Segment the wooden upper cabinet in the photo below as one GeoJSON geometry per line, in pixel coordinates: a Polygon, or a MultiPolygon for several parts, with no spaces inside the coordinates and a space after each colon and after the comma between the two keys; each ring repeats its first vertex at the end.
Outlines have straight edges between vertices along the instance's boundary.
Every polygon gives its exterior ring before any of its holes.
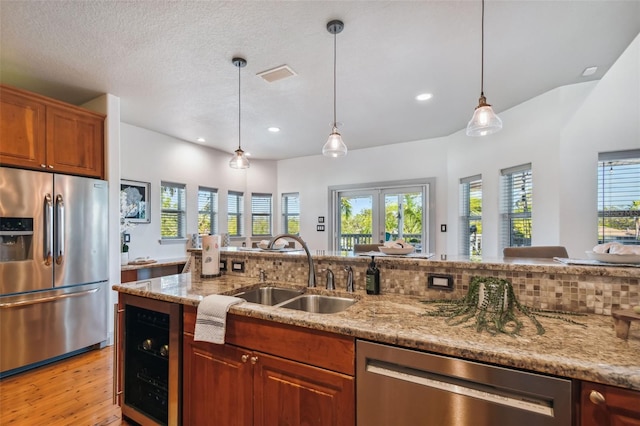
{"type": "Polygon", "coordinates": [[[14,165],[20,167],[41,169],[46,167],[45,136],[45,105],[40,102],[2,88],[0,95],[0,163],[14,165]]]}
{"type": "Polygon", "coordinates": [[[0,86],[0,164],[18,167],[99,178],[104,178],[104,115],[35,94],[6,86],[0,86]]]}
{"type": "Polygon", "coordinates": [[[104,150],[103,135],[104,120],[92,114],[70,109],[51,106],[47,108],[46,116],[47,164],[53,171],[88,176],[103,177],[104,150]]]}

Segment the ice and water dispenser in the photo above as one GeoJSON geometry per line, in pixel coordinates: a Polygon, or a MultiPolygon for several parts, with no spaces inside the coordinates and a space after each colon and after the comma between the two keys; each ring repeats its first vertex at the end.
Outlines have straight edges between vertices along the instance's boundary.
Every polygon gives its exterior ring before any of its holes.
{"type": "Polygon", "coordinates": [[[24,260],[33,259],[32,246],[34,234],[33,233],[33,218],[22,218],[0,217],[0,262],[20,261],[24,260]]]}

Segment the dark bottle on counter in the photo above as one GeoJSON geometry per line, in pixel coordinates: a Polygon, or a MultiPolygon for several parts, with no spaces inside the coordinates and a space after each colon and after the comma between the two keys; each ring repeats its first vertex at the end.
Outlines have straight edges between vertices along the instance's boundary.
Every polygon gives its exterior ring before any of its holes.
{"type": "Polygon", "coordinates": [[[374,261],[374,257],[372,255],[371,262],[367,268],[366,275],[366,293],[375,295],[380,294],[380,272],[376,265],[374,261]]]}

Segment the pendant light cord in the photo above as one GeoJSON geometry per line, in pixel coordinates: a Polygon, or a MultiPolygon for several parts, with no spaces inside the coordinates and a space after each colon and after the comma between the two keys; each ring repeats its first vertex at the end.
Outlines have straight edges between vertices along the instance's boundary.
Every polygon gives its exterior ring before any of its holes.
{"type": "Polygon", "coordinates": [[[334,122],[333,124],[334,128],[337,128],[336,109],[336,68],[337,56],[336,52],[337,48],[337,33],[334,33],[334,58],[333,77],[334,81],[333,82],[333,96],[334,118],[334,122]]]}
{"type": "Polygon", "coordinates": [[[485,1],[483,0],[482,1],[481,24],[481,96],[484,96],[483,90],[484,78],[484,5],[485,1]]]}
{"type": "Polygon", "coordinates": [[[238,136],[239,134],[238,141],[239,139],[238,149],[241,150],[241,67],[239,64],[238,69],[238,74],[239,72],[238,81],[238,96],[239,100],[238,105],[239,105],[238,112],[238,136]]]}

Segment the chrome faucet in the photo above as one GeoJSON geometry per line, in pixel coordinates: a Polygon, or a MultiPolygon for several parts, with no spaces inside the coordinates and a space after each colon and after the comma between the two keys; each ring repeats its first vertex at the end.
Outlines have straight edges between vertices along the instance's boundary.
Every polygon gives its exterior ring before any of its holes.
{"type": "Polygon", "coordinates": [[[332,269],[327,268],[327,274],[326,289],[329,290],[335,290],[335,286],[334,273],[330,270],[332,269]]]}
{"type": "Polygon", "coordinates": [[[347,289],[346,287],[347,292],[353,292],[355,291],[354,287],[353,274],[353,270],[351,266],[345,266],[344,269],[348,274],[347,277],[347,289]]]}
{"type": "Polygon", "coordinates": [[[265,273],[264,269],[260,269],[259,274],[259,282],[262,283],[266,282],[266,271],[265,273]]]}
{"type": "Polygon", "coordinates": [[[316,277],[314,264],[312,259],[311,254],[307,245],[299,236],[291,234],[281,234],[272,238],[268,243],[267,248],[271,249],[276,241],[281,238],[289,238],[294,240],[300,243],[306,254],[307,258],[309,271],[308,272],[308,287],[316,287],[316,277]]]}

